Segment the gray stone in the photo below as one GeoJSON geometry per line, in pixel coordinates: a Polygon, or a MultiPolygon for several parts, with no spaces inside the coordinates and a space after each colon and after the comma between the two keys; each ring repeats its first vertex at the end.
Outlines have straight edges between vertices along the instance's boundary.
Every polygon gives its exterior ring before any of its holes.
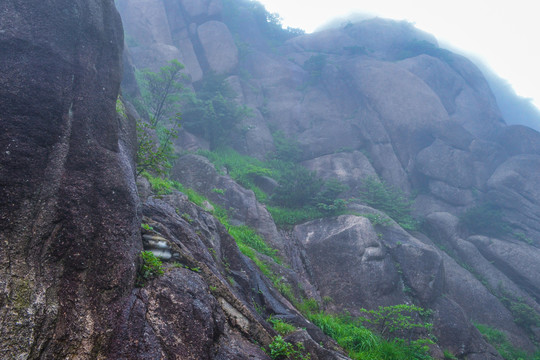
{"type": "Polygon", "coordinates": [[[198,37],[204,52],[205,57],[208,63],[210,70],[218,74],[223,74],[231,71],[238,65],[238,50],[231,34],[229,30],[225,24],[221,22],[212,20],[204,23],[197,28],[198,37]]]}

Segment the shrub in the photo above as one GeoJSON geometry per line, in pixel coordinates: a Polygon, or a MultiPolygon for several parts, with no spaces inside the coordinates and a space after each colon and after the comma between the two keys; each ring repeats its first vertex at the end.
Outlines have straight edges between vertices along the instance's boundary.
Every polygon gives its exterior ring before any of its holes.
{"type": "Polygon", "coordinates": [[[490,344],[494,346],[501,356],[506,360],[536,360],[540,358],[540,350],[533,354],[529,354],[522,350],[515,348],[510,342],[504,333],[501,331],[484,324],[479,324],[475,323],[475,325],[479,331],[490,344]]]}
{"type": "Polygon", "coordinates": [[[376,179],[372,177],[368,177],[363,181],[359,195],[360,200],[368,205],[385,213],[405,229],[410,230],[415,230],[418,226],[418,222],[411,216],[411,209],[412,201],[402,192],[389,185],[384,182],[380,182],[376,179]]]}
{"type": "Polygon", "coordinates": [[[511,231],[509,224],[503,220],[501,209],[497,204],[487,202],[469,209],[460,218],[460,224],[474,234],[479,234],[496,237],[506,235],[511,231]]]}
{"type": "Polygon", "coordinates": [[[142,262],[141,266],[139,270],[137,278],[136,285],[141,287],[145,284],[147,280],[157,277],[164,274],[163,268],[161,260],[154,255],[151,251],[141,251],[140,255],[142,262]]]}
{"type": "Polygon", "coordinates": [[[420,333],[424,336],[429,336],[433,324],[423,321],[431,315],[431,311],[422,308],[414,305],[401,304],[392,306],[380,306],[375,310],[370,310],[360,309],[368,317],[364,318],[360,318],[360,321],[368,324],[374,328],[384,339],[388,340],[398,338],[410,342],[420,333]]]}
{"type": "Polygon", "coordinates": [[[315,205],[315,201],[316,197],[322,189],[324,182],[318,178],[316,174],[301,166],[291,166],[282,170],[282,171],[278,179],[279,185],[276,189],[271,197],[271,200],[278,205],[290,208],[301,208],[308,205],[315,205]]]}
{"type": "Polygon", "coordinates": [[[172,166],[171,163],[175,156],[172,144],[173,139],[177,138],[177,130],[179,118],[176,120],[171,128],[160,127],[147,123],[140,119],[136,121],[137,143],[137,158],[136,162],[137,170],[137,176],[141,175],[144,171],[149,171],[160,176],[165,176],[169,171],[172,166]]]}
{"type": "Polygon", "coordinates": [[[309,354],[304,355],[303,353],[305,350],[304,346],[300,343],[292,344],[287,342],[283,339],[281,335],[277,335],[274,339],[272,343],[268,345],[269,350],[269,354],[272,359],[281,360],[289,359],[292,360],[306,360],[311,358],[309,354]]]}
{"type": "Polygon", "coordinates": [[[213,150],[227,144],[230,138],[229,136],[232,130],[239,121],[247,116],[251,115],[251,110],[245,106],[238,106],[234,99],[236,95],[228,85],[224,76],[214,74],[205,76],[200,85],[197,93],[186,93],[184,96],[184,105],[182,111],[184,121],[183,125],[189,131],[209,141],[211,150],[213,150]]]}
{"type": "Polygon", "coordinates": [[[184,88],[181,82],[185,76],[180,71],[185,67],[177,60],[171,60],[168,64],[160,68],[160,72],[156,73],[149,70],[144,70],[136,72],[137,81],[141,90],[145,110],[150,114],[150,125],[155,126],[163,120],[167,119],[177,113],[179,106],[180,95],[184,88]]]}
{"type": "Polygon", "coordinates": [[[295,163],[300,161],[302,155],[299,143],[296,140],[286,137],[282,131],[278,131],[272,133],[275,151],[271,156],[272,159],[278,160],[286,162],[291,162],[295,163]]]}

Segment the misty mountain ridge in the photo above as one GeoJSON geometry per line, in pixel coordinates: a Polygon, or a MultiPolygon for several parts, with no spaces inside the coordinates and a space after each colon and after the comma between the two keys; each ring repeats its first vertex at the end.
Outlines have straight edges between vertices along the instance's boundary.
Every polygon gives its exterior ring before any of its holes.
{"type": "MultiPolygon", "coordinates": [[[[461,50],[454,45],[458,44],[444,44],[440,47],[469,58],[475,65],[479,67],[489,84],[491,89],[497,100],[501,113],[507,124],[520,124],[525,125],[534,129],[540,132],[540,110],[532,103],[530,99],[517,95],[511,84],[506,80],[498,76],[484,61],[461,50]]],[[[370,14],[355,13],[344,17],[340,17],[329,21],[315,30],[316,32],[343,27],[350,23],[356,23],[372,19],[378,17],[370,14]]],[[[409,23],[413,26],[415,24],[409,23]]]]}

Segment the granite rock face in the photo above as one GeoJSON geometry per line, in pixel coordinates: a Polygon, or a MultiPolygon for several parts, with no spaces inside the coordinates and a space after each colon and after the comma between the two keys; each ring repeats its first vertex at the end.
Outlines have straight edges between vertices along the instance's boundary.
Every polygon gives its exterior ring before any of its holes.
{"type": "MultiPolygon", "coordinates": [[[[312,298],[329,312],[359,314],[359,309],[412,302],[433,311],[434,333],[439,340],[433,356],[447,349],[462,359],[501,359],[471,323],[476,322],[500,329],[515,346],[533,351],[537,327],[528,321],[540,313],[538,269],[540,134],[524,126],[505,126],[494,97],[480,71],[469,60],[438,47],[436,39],[403,22],[375,19],[278,41],[243,7],[244,29],[227,24],[227,12],[220,0],[116,0],[125,23],[126,39],[112,1],[56,1],[51,3],[5,0],[0,6],[0,300],[0,357],[28,359],[145,359],[168,358],[197,359],[269,359],[260,346],[268,345],[276,334],[266,319],[273,315],[299,328],[285,339],[303,344],[312,359],[346,359],[339,347],[299,313],[292,300],[312,298]],[[365,178],[377,178],[415,197],[414,214],[422,220],[421,232],[404,229],[385,214],[354,199],[347,203],[352,214],[316,220],[279,230],[263,203],[228,175],[228,169],[216,169],[204,156],[183,154],[173,166],[171,177],[194,189],[228,211],[230,226],[250,226],[277,250],[281,263],[259,254],[273,274],[265,277],[254,262],[242,254],[227,230],[212,214],[215,209],[208,201],[198,208],[181,192],[155,196],[148,180],[139,177],[139,198],[135,184],[136,112],[128,102],[120,113],[114,112],[122,76],[125,97],[136,98],[140,95],[133,73],[136,68],[157,69],[173,58],[184,63],[194,91],[205,76],[217,72],[231,88],[236,103],[253,109],[231,132],[231,147],[264,161],[276,148],[275,133],[296,141],[300,163],[326,180],[336,178],[348,185],[350,197],[355,197],[365,178]],[[135,287],[141,249],[154,252],[165,261],[164,274],[135,287]],[[465,225],[477,208],[491,208],[501,222],[498,234],[465,225]],[[141,236],[141,221],[150,226],[141,236]],[[290,290],[286,299],[276,288],[290,290]],[[124,42],[129,50],[121,57],[124,42]]],[[[184,130],[174,145],[178,151],[208,149],[208,142],[184,130]]],[[[255,183],[270,196],[278,184],[276,179],[261,175],[255,183]]]]}
{"type": "Polygon", "coordinates": [[[129,146],[129,129],[119,129],[122,123],[115,110],[122,72],[123,33],[120,18],[112,1],[71,1],[37,2],[7,0],[0,5],[0,111],[1,185],[0,222],[0,295],[1,301],[0,358],[47,359],[71,358],[84,359],[103,355],[104,349],[129,294],[135,274],[140,233],[137,212],[138,203],[129,146]]]}

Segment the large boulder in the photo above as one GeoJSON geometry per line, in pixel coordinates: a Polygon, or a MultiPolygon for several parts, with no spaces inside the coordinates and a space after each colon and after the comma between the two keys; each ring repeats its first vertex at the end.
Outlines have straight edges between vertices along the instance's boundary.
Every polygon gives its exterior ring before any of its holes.
{"type": "Polygon", "coordinates": [[[119,126],[124,120],[118,119],[115,109],[121,78],[123,32],[120,19],[112,1],[77,0],[46,2],[6,0],[0,6],[0,113],[1,182],[0,193],[0,318],[0,357],[6,359],[53,359],[105,357],[107,350],[104,346],[108,341],[134,282],[137,254],[140,249],[140,223],[137,214],[137,198],[128,140],[120,137],[119,126]]]}
{"type": "Polygon", "coordinates": [[[205,57],[209,67],[210,71],[220,74],[228,73],[236,67],[238,63],[238,50],[231,33],[226,25],[221,22],[212,20],[201,24],[197,29],[198,38],[203,49],[205,57]]]}
{"type": "Polygon", "coordinates": [[[301,225],[296,226],[294,230],[296,236],[304,246],[312,267],[313,276],[322,296],[329,296],[340,310],[346,309],[357,315],[360,308],[374,308],[380,305],[391,305],[404,302],[404,298],[400,286],[400,277],[390,255],[368,219],[364,217],[344,215],[334,218],[317,220],[301,225]]]}
{"type": "Polygon", "coordinates": [[[303,162],[302,165],[312,171],[315,171],[319,177],[325,180],[336,179],[353,189],[360,184],[363,179],[368,178],[377,178],[377,174],[369,161],[365,155],[358,151],[353,151],[327,155],[303,162]]]}
{"type": "Polygon", "coordinates": [[[540,174],[538,170],[540,167],[540,155],[518,155],[510,158],[499,166],[492,175],[487,182],[488,194],[488,199],[502,208],[505,221],[509,223],[514,229],[514,233],[520,233],[524,235],[522,237],[530,242],[537,243],[536,240],[540,235],[540,191],[537,185],[540,181],[540,174]]]}

